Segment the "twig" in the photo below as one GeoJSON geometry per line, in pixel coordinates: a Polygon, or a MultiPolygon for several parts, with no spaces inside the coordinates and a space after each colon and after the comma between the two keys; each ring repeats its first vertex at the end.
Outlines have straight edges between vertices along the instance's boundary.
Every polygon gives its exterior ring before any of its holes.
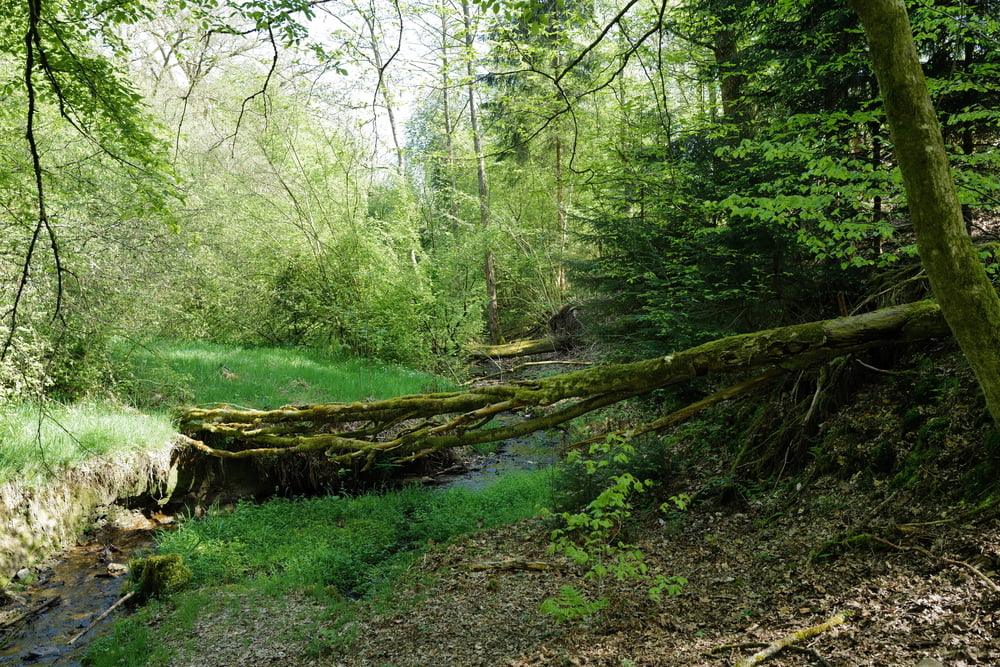
{"type": "Polygon", "coordinates": [[[860,359],[854,359],[855,362],[865,368],[874,372],[889,375],[908,375],[912,374],[912,371],[893,371],[879,368],[867,363],[860,359]]]}
{"type": "MultiPolygon", "coordinates": [[[[744,642],[746,643],[724,645],[715,647],[704,653],[706,657],[715,658],[716,654],[729,650],[765,647],[769,645],[762,642],[744,642]]],[[[793,645],[788,645],[787,650],[806,654],[811,656],[824,667],[832,667],[832,665],[814,649],[806,647],[801,647],[793,645]]]]}
{"type": "Polygon", "coordinates": [[[964,567],[969,570],[979,578],[994,592],[1000,594],[1000,587],[994,581],[973,565],[967,562],[952,559],[937,555],[920,546],[907,546],[895,544],[877,536],[871,535],[871,539],[891,547],[898,550],[910,550],[917,551],[930,558],[947,563],[964,567]]]}
{"type": "Polygon", "coordinates": [[[56,596],[23,613],[17,617],[0,624],[0,628],[5,628],[13,626],[34,615],[38,614],[52,606],[58,605],[61,601],[61,596],[56,596]]]}
{"type": "Polygon", "coordinates": [[[72,645],[84,635],[96,626],[101,621],[122,604],[134,596],[136,592],[132,591],[122,597],[113,604],[103,613],[95,619],[85,628],[67,642],[67,645],[72,645]]]}
{"type": "Polygon", "coordinates": [[[541,561],[528,561],[517,559],[508,559],[510,560],[485,562],[470,564],[468,568],[474,571],[493,570],[531,570],[535,571],[554,570],[564,570],[568,568],[568,565],[561,563],[553,563],[541,561]]]}
{"type": "Polygon", "coordinates": [[[760,663],[771,657],[783,649],[793,644],[815,636],[845,622],[847,617],[847,612],[839,612],[821,624],[797,631],[774,642],[762,650],[749,657],[736,662],[733,667],[751,667],[760,663]]]}

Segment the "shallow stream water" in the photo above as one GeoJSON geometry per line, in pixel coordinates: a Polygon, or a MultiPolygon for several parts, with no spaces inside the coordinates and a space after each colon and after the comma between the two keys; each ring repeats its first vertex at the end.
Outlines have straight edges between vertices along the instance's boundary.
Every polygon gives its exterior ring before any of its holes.
{"type": "Polygon", "coordinates": [[[566,444],[564,434],[559,429],[532,433],[500,443],[495,453],[478,456],[467,466],[467,470],[461,473],[440,475],[433,480],[444,488],[458,487],[476,490],[489,485],[499,476],[507,472],[521,470],[534,470],[551,466],[559,460],[559,449],[566,444]]]}
{"type": "Polygon", "coordinates": [[[150,519],[136,513],[96,531],[82,544],[54,555],[43,564],[20,571],[25,588],[13,594],[19,599],[14,613],[36,608],[48,601],[56,601],[40,613],[30,616],[12,628],[0,629],[0,665],[78,666],[88,644],[109,627],[111,618],[125,610],[119,609],[70,646],[70,641],[119,598],[127,580],[127,575],[112,576],[108,571],[115,572],[138,551],[152,548],[153,532],[169,521],[168,517],[161,516],[150,519]]]}

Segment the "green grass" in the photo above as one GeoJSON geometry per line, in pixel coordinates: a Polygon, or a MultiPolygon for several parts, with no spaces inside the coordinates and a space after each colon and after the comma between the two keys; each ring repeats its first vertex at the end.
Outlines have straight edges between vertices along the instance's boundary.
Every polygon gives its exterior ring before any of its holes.
{"type": "Polygon", "coordinates": [[[160,341],[143,347],[117,344],[112,352],[118,366],[119,384],[110,391],[147,414],[125,409],[118,401],[86,401],[66,406],[53,402],[0,405],[0,483],[15,480],[34,486],[59,476],[62,471],[97,456],[111,456],[122,452],[160,448],[169,441],[174,431],[168,413],[180,405],[222,403],[263,409],[298,403],[351,401],[451,389],[438,377],[393,366],[352,358],[334,360],[302,349],[246,348],[199,342],[160,341]],[[228,379],[220,371],[222,365],[237,375],[228,379]]]}
{"type": "MultiPolygon", "coordinates": [[[[168,638],[183,637],[201,609],[218,623],[213,607],[196,602],[212,598],[212,591],[239,590],[280,600],[292,591],[307,591],[326,602],[317,624],[342,625],[352,612],[351,600],[389,597],[404,568],[433,543],[443,543],[479,528],[513,522],[531,516],[549,497],[549,474],[543,471],[508,474],[478,493],[459,488],[440,491],[415,487],[382,495],[272,500],[262,504],[241,503],[232,511],[184,521],[176,531],[162,533],[158,540],[158,553],[182,553],[193,575],[191,588],[163,602],[157,602],[116,624],[114,633],[95,642],[89,650],[87,664],[99,667],[106,665],[168,665],[172,659],[161,652],[168,638]]],[[[330,642],[341,640],[331,634],[330,642]]]]}
{"type": "Polygon", "coordinates": [[[269,409],[296,403],[343,402],[387,398],[409,394],[449,390],[454,388],[439,377],[395,366],[354,358],[334,358],[304,349],[278,348],[247,348],[203,342],[157,341],[144,346],[117,345],[113,354],[126,368],[125,376],[130,377],[129,398],[138,406],[171,408],[179,405],[224,403],[260,409],[269,409]],[[234,375],[223,374],[222,368],[226,369],[234,375]]]}
{"type": "Polygon", "coordinates": [[[162,447],[172,436],[174,429],[167,416],[152,416],[123,411],[120,406],[97,402],[87,402],[68,406],[30,403],[0,406],[0,483],[16,480],[29,486],[43,483],[65,469],[97,456],[110,456],[131,451],[162,447]]]}

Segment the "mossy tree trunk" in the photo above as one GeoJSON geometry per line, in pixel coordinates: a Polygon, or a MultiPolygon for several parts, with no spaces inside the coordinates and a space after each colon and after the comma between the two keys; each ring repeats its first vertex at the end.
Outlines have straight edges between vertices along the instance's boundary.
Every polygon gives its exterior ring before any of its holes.
{"type": "Polygon", "coordinates": [[[903,0],[850,0],[851,5],[860,17],[867,37],[905,187],[921,260],[945,318],[984,391],[988,409],[996,422],[1000,423],[1000,302],[968,234],[937,118],[926,84],[903,0]]]}
{"type": "Polygon", "coordinates": [[[874,347],[925,340],[948,335],[948,328],[937,305],[924,302],[890,308],[858,316],[804,324],[724,338],[663,357],[626,364],[591,367],[585,370],[508,385],[484,386],[463,391],[408,396],[366,403],[289,406],[273,411],[240,410],[227,407],[188,410],[180,416],[180,427],[191,437],[188,444],[205,453],[224,458],[302,454],[325,455],[341,463],[410,460],[445,448],[498,441],[553,427],[591,411],[622,400],[713,373],[749,371],[758,368],[793,370],[814,366],[843,355],[874,347]],[[485,428],[497,414],[528,406],[553,406],[538,416],[496,428],[485,428]],[[206,445],[206,438],[228,441],[227,450],[206,445]]]}

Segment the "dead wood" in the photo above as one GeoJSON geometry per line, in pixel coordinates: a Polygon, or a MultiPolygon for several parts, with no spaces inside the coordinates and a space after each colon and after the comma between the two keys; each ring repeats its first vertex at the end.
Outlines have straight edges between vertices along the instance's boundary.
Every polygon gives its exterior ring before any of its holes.
{"type": "Polygon", "coordinates": [[[839,612],[832,617],[820,624],[794,632],[772,643],[748,658],[742,659],[734,663],[734,667],[751,667],[759,664],[776,654],[783,649],[791,645],[808,639],[845,622],[847,617],[847,612],[839,612]]]}
{"type": "MultiPolygon", "coordinates": [[[[268,411],[237,409],[227,405],[186,410],[179,417],[180,428],[189,436],[182,441],[203,453],[226,459],[295,454],[324,455],[338,462],[371,464],[379,458],[401,463],[448,448],[503,440],[554,427],[594,410],[622,400],[713,373],[746,371],[766,367],[764,374],[701,401],[702,407],[736,395],[779,373],[811,367],[847,354],[875,347],[926,340],[947,335],[949,330],[936,305],[921,301],[851,317],[803,324],[723,338],[669,355],[627,364],[597,366],[566,374],[513,383],[472,388],[462,391],[404,396],[382,401],[290,406],[268,411]],[[529,406],[550,408],[527,420],[494,428],[484,428],[497,414],[529,406]],[[205,440],[228,442],[225,448],[208,445],[205,440]]],[[[662,429],[702,409],[696,404],[675,417],[669,416],[651,426],[662,429]]]]}
{"type": "Polygon", "coordinates": [[[785,370],[779,367],[774,367],[764,373],[732,386],[723,389],[703,399],[699,400],[654,421],[649,423],[611,433],[606,433],[594,438],[574,443],[563,449],[564,454],[574,449],[578,449],[591,444],[602,441],[611,436],[618,436],[626,438],[633,438],[639,435],[661,431],[681,423],[702,411],[721,402],[743,395],[752,391],[772,380],[785,374],[785,370]]]}
{"type": "Polygon", "coordinates": [[[132,591],[121,597],[99,616],[93,620],[90,624],[68,641],[66,645],[72,645],[83,636],[92,629],[111,613],[128,600],[135,596],[136,592],[132,591]]]}
{"type": "Polygon", "coordinates": [[[514,357],[555,352],[561,348],[558,339],[552,338],[530,339],[495,345],[471,345],[466,348],[467,353],[474,358],[489,359],[514,357]]]}
{"type": "Polygon", "coordinates": [[[56,596],[46,600],[16,617],[6,621],[0,625],[0,629],[7,631],[0,639],[0,648],[4,648],[27,621],[30,618],[43,612],[48,609],[61,603],[61,596],[56,596]]]}
{"type": "Polygon", "coordinates": [[[51,607],[61,603],[61,596],[57,596],[48,599],[19,615],[0,624],[0,628],[5,629],[16,625],[35,615],[39,614],[51,607]]]}
{"type": "Polygon", "coordinates": [[[525,362],[497,372],[482,376],[477,377],[462,384],[461,386],[469,386],[476,383],[497,378],[509,374],[514,374],[521,370],[541,366],[592,366],[593,362],[558,360],[551,360],[549,361],[525,362]]]}
{"type": "Polygon", "coordinates": [[[518,559],[509,559],[501,561],[492,561],[469,564],[469,569],[474,571],[497,570],[524,570],[535,571],[564,570],[570,567],[564,563],[555,563],[543,561],[529,561],[518,559]]]}
{"type": "MultiPolygon", "coordinates": [[[[744,642],[746,643],[724,645],[715,647],[705,653],[705,657],[715,657],[719,653],[741,649],[767,647],[768,644],[761,642],[744,642]]],[[[810,656],[817,662],[824,667],[832,667],[830,663],[815,650],[810,648],[797,646],[793,644],[785,647],[787,651],[802,653],[810,656]]]]}

